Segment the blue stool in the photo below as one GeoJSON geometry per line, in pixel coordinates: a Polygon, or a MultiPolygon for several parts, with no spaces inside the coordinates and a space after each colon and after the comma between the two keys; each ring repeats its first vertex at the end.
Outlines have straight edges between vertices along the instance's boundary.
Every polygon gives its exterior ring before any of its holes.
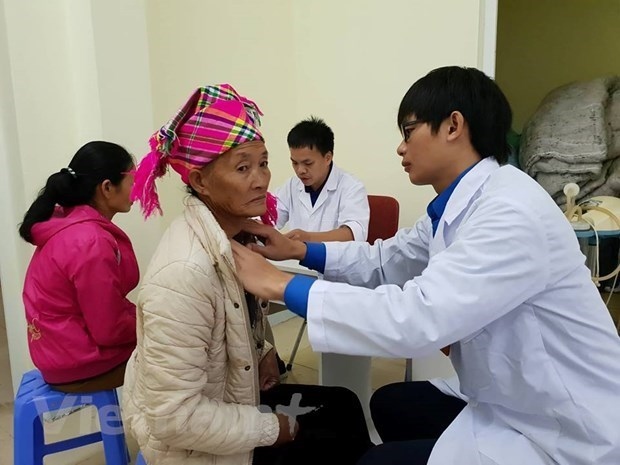
{"type": "Polygon", "coordinates": [[[136,465],[147,465],[141,452],[139,450],[136,460],[136,465]]]}
{"type": "Polygon", "coordinates": [[[125,439],[117,394],[115,389],[90,393],[68,394],[53,390],[43,379],[39,370],[32,370],[23,375],[14,404],[14,465],[42,465],[44,456],[102,441],[107,465],[129,465],[128,451],[125,439]],[[54,413],[84,405],[92,405],[97,408],[101,431],[45,445],[44,431],[41,417],[45,412],[54,413]]]}

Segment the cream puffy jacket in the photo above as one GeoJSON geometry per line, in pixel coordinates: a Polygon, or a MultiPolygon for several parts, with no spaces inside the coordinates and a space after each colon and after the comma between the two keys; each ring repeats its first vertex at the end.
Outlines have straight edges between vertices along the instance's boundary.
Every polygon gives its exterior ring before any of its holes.
{"type": "MultiPolygon", "coordinates": [[[[136,439],[148,465],[216,465],[251,464],[253,448],[274,444],[279,432],[277,416],[272,413],[259,411],[258,362],[271,347],[264,339],[264,312],[252,331],[242,285],[236,276],[229,240],[206,206],[196,198],[191,197],[182,216],[174,221],[164,235],[150,263],[138,296],[137,311],[137,346],[128,363],[122,396],[123,420],[127,432],[136,439]]],[[[267,309],[266,303],[260,301],[260,308],[267,309]]]]}

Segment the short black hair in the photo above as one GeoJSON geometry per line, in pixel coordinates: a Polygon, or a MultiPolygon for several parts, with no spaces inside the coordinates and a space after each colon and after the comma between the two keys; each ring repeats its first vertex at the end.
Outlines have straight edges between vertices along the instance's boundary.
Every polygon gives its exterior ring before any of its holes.
{"type": "Polygon", "coordinates": [[[459,111],[467,122],[473,147],[482,158],[493,157],[501,164],[507,163],[509,152],[507,136],[512,124],[512,112],[509,102],[497,84],[483,72],[475,68],[449,66],[435,69],[414,83],[404,96],[399,107],[397,125],[401,126],[409,116],[415,115],[416,120],[430,124],[433,133],[437,132],[441,124],[454,111],[459,111]]]}
{"type": "Polygon", "coordinates": [[[334,145],[334,134],[332,130],[322,119],[313,116],[300,122],[293,127],[289,132],[287,137],[287,141],[289,148],[303,148],[316,149],[324,156],[331,151],[333,155],[334,145]]]}

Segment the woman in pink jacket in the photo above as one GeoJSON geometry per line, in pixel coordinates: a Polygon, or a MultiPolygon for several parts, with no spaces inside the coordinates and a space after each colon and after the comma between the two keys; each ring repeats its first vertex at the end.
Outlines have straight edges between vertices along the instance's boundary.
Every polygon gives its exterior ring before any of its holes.
{"type": "Polygon", "coordinates": [[[66,392],[86,392],[117,387],[123,384],[125,366],[136,344],[136,327],[135,306],[125,297],[139,282],[139,269],[129,237],[111,221],[116,213],[129,211],[131,207],[130,195],[133,179],[134,159],[123,147],[109,142],[93,141],[79,149],[67,167],[51,175],[26,214],[19,230],[21,237],[37,247],[26,272],[23,296],[27,319],[29,348],[32,359],[46,381],[56,389],[66,392]]]}

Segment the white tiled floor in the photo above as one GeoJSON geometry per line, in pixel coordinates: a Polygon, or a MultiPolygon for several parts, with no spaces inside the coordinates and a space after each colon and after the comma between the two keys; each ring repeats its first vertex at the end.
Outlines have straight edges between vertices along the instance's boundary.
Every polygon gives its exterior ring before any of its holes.
{"type": "MultiPolygon", "coordinates": [[[[306,331],[302,339],[295,359],[293,368],[289,375],[288,382],[307,384],[318,384],[319,355],[311,350],[306,331]]],[[[403,381],[405,368],[405,361],[400,359],[373,359],[372,366],[372,384],[373,390],[388,383],[403,381]]],[[[287,361],[290,355],[302,321],[299,317],[295,317],[276,326],[273,330],[277,348],[282,359],[287,361]]]]}

